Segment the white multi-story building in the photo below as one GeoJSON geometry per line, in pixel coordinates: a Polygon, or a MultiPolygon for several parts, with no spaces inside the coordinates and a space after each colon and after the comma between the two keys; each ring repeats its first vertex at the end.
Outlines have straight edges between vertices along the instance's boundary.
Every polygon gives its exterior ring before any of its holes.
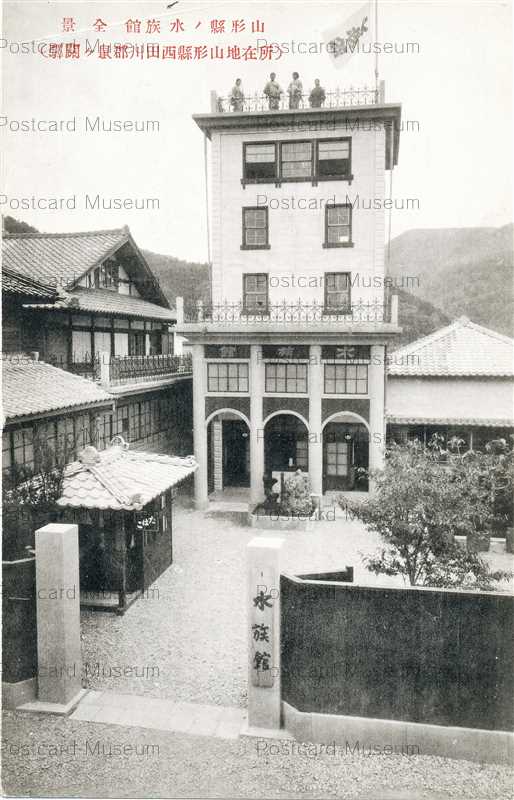
{"type": "Polygon", "coordinates": [[[308,472],[314,494],[334,490],[369,489],[361,469],[381,467],[385,440],[385,361],[387,345],[398,331],[396,302],[384,290],[384,260],[386,173],[397,163],[401,106],[385,103],[382,92],[329,92],[323,108],[269,110],[255,98],[243,111],[223,112],[224,101],[214,95],[211,113],[195,115],[194,120],[211,142],[212,305],[181,310],[179,302],[177,330],[188,338],[193,354],[194,432],[196,457],[200,466],[196,475],[196,503],[204,507],[210,494],[232,486],[250,486],[252,504],[263,497],[263,475],[297,469],[308,472]]]}

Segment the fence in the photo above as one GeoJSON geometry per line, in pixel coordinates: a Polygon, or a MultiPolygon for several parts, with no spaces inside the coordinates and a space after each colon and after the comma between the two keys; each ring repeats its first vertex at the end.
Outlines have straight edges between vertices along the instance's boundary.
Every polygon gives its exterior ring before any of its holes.
{"type": "MultiPolygon", "coordinates": [[[[242,100],[238,99],[232,104],[230,96],[222,97],[213,92],[211,103],[211,112],[222,113],[233,111],[252,113],[273,110],[290,110],[289,98],[287,94],[283,93],[280,98],[274,98],[270,106],[270,99],[260,92],[247,93],[242,100]]],[[[336,108],[376,104],[383,101],[383,91],[365,86],[361,88],[336,89],[327,91],[323,102],[317,101],[315,108],[332,109],[336,108]]],[[[309,94],[303,94],[294,108],[302,110],[311,108],[309,100],[309,94]]]]}
{"type": "Polygon", "coordinates": [[[189,323],[209,322],[222,324],[231,323],[247,324],[262,323],[281,323],[314,322],[328,325],[339,324],[386,322],[395,321],[391,304],[380,302],[361,302],[346,308],[331,308],[315,302],[307,304],[302,302],[269,304],[266,308],[247,308],[241,303],[226,303],[209,305],[198,302],[197,304],[184,307],[184,322],[189,323]]]}
{"type": "Polygon", "coordinates": [[[135,381],[156,379],[162,376],[188,374],[192,372],[192,360],[190,355],[183,356],[163,355],[147,355],[143,356],[112,356],[110,362],[110,383],[114,384],[135,381]]]}
{"type": "Polygon", "coordinates": [[[281,607],[282,699],[300,711],[394,720],[501,731],[514,731],[514,681],[513,596],[500,594],[414,588],[408,589],[364,587],[341,583],[315,581],[281,575],[281,607]]]}

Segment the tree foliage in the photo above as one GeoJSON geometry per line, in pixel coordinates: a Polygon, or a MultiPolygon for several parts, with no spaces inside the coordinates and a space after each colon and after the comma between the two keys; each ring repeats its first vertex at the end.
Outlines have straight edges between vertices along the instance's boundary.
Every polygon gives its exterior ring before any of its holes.
{"type": "Polygon", "coordinates": [[[443,438],[436,435],[428,446],[416,441],[401,445],[393,444],[388,450],[385,468],[372,474],[376,489],[375,493],[363,503],[350,503],[351,512],[372,531],[380,534],[385,544],[373,555],[364,559],[368,569],[376,574],[401,575],[412,585],[491,589],[497,581],[510,577],[509,573],[491,570],[479,554],[465,549],[455,541],[455,536],[465,536],[471,539],[489,536],[493,522],[498,516],[496,500],[499,488],[507,492],[513,487],[513,454],[504,439],[489,445],[484,453],[474,452],[462,453],[463,441],[455,438],[445,447],[443,438]]]}

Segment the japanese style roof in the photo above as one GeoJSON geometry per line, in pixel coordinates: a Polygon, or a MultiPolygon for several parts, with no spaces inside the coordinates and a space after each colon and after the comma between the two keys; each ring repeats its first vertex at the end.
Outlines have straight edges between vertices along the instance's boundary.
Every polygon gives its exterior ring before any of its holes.
{"type": "Polygon", "coordinates": [[[388,424],[411,425],[435,425],[464,426],[476,426],[506,428],[514,428],[514,419],[508,418],[456,417],[447,417],[443,416],[439,417],[430,416],[405,416],[390,414],[386,414],[386,420],[388,424]]]}
{"type": "Polygon", "coordinates": [[[39,304],[26,304],[26,307],[57,311],[68,310],[75,312],[95,313],[128,317],[138,317],[148,319],[160,320],[172,323],[176,320],[176,313],[172,310],[133,296],[122,294],[106,289],[89,289],[85,288],[69,291],[67,296],[48,306],[39,304]]]}
{"type": "Polygon", "coordinates": [[[40,361],[33,361],[24,353],[4,357],[2,364],[3,386],[3,413],[7,422],[18,420],[22,417],[40,416],[53,411],[88,406],[104,406],[112,405],[113,397],[91,381],[40,361]]]}
{"type": "Polygon", "coordinates": [[[394,363],[388,367],[388,376],[486,376],[505,377],[514,375],[514,340],[508,337],[472,322],[463,316],[451,324],[431,334],[394,351],[394,363]]]}
{"type": "Polygon", "coordinates": [[[169,308],[168,301],[160,289],[146,260],[133,239],[127,226],[118,229],[69,233],[46,233],[4,234],[2,241],[2,254],[4,266],[20,275],[54,286],[58,285],[64,289],[71,289],[88,272],[127,245],[136,256],[142,280],[151,282],[162,306],[169,308]]]}
{"type": "Polygon", "coordinates": [[[18,274],[4,265],[2,268],[2,293],[9,295],[20,295],[27,298],[34,298],[39,300],[52,301],[58,295],[55,287],[46,285],[30,277],[18,274]]]}
{"type": "Polygon", "coordinates": [[[134,450],[132,452],[121,437],[116,437],[106,451],[98,451],[93,447],[86,447],[79,455],[79,460],[66,467],[63,483],[63,493],[57,502],[61,507],[135,511],[140,510],[148,503],[170,488],[183,481],[195,471],[197,466],[193,456],[183,458],[134,450]]]}

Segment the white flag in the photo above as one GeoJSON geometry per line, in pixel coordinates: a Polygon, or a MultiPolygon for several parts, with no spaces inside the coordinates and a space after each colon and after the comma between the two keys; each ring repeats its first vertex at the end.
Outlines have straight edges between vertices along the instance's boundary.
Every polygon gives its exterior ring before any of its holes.
{"type": "Polygon", "coordinates": [[[351,16],[343,20],[336,26],[324,32],[324,40],[333,63],[338,68],[344,66],[355,52],[358,52],[362,43],[371,41],[371,2],[367,2],[351,16]]]}

